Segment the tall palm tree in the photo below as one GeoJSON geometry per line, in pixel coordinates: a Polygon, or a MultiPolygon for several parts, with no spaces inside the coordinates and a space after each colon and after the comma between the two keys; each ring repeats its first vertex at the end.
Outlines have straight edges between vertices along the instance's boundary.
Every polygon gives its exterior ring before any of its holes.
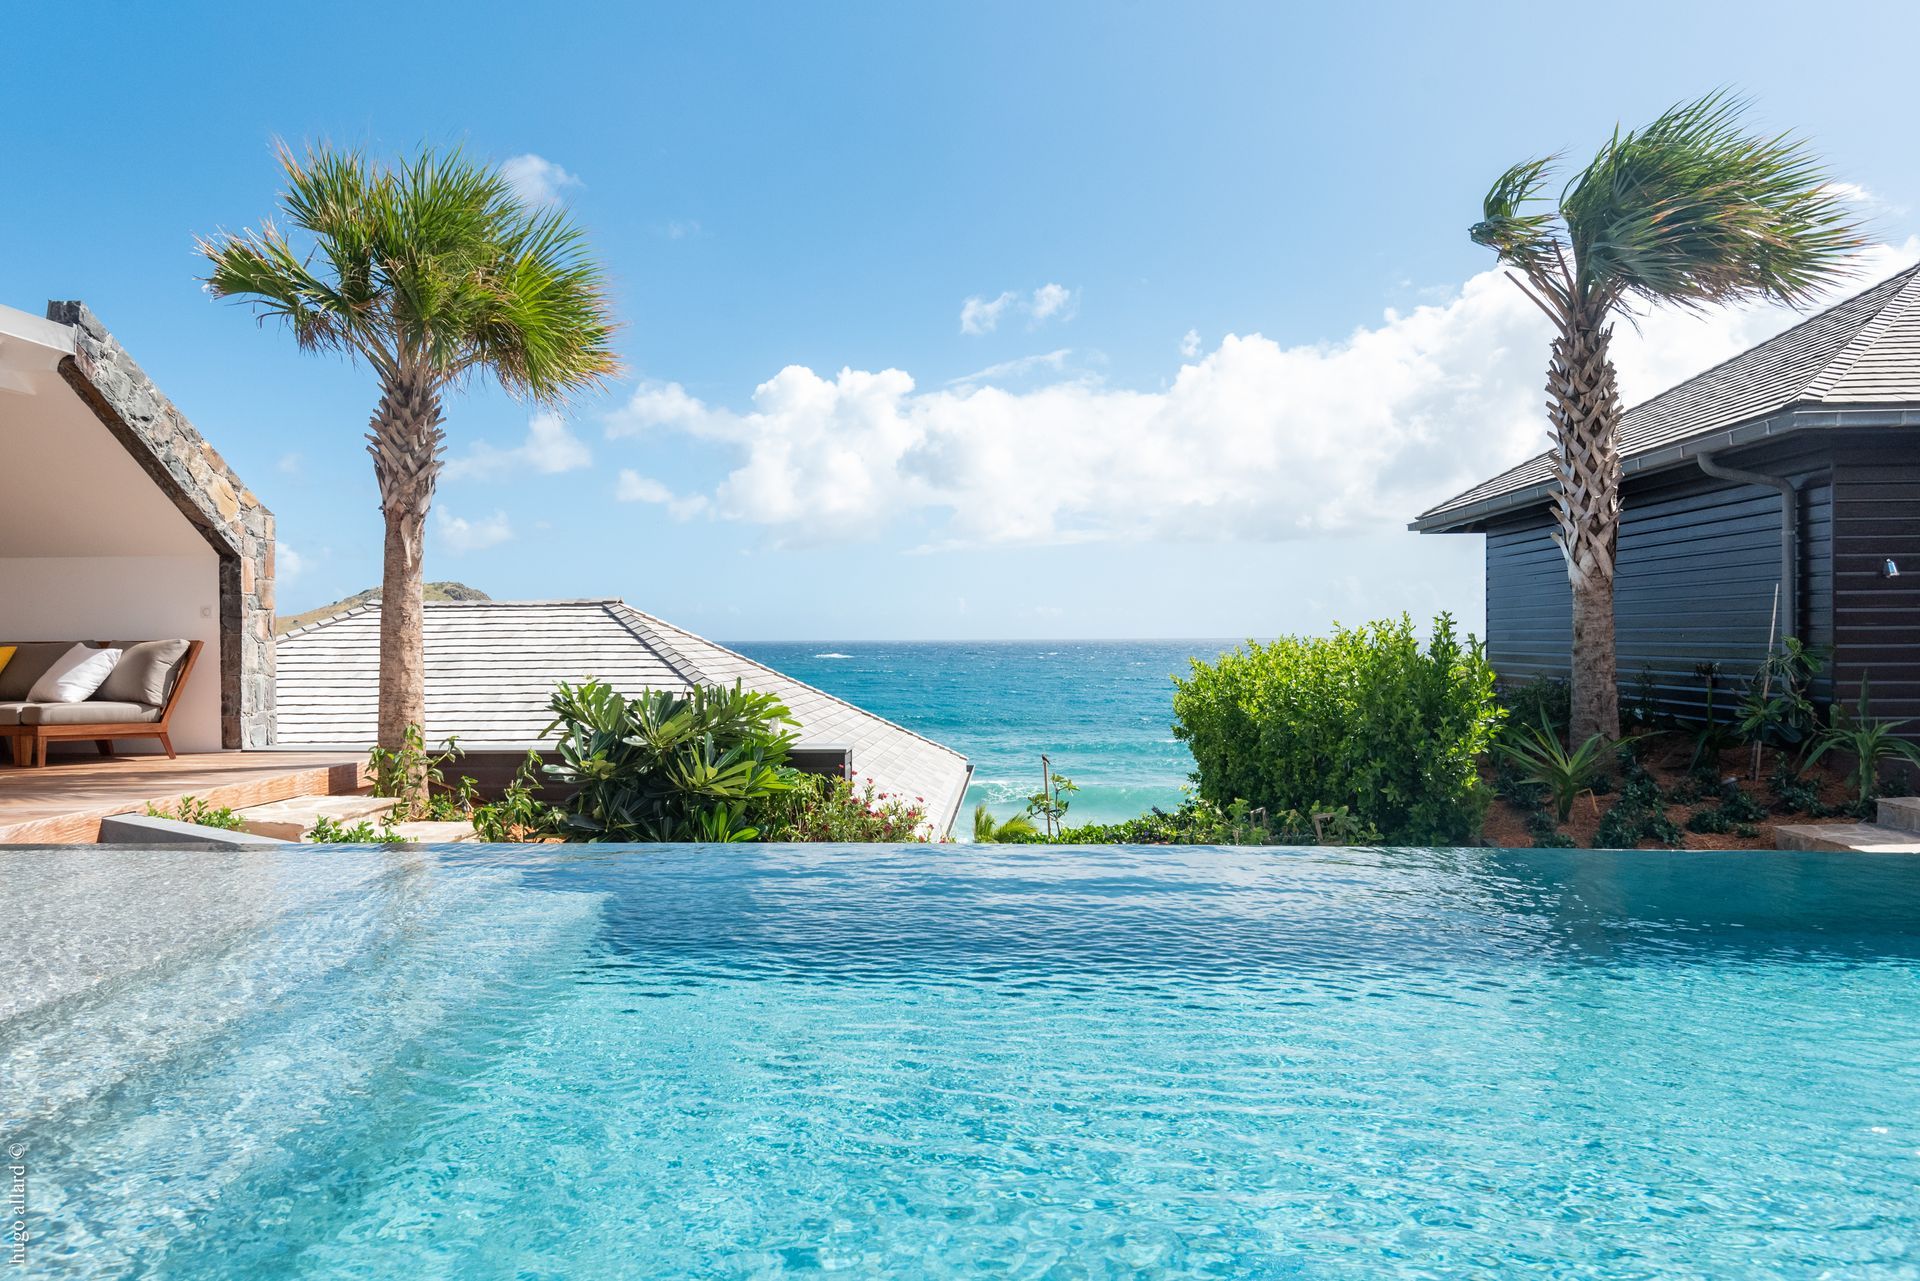
{"type": "Polygon", "coordinates": [[[563,213],[522,202],[498,171],[453,154],[424,153],[388,169],[358,154],[321,148],[300,156],[278,147],[288,186],[281,200],[286,221],[304,235],[298,246],[271,220],[255,231],[199,239],[199,250],[212,264],[205,281],[212,294],[252,302],[258,316],[280,318],[303,350],[341,353],[372,366],[382,392],[367,434],[385,525],[382,589],[378,740],[388,751],[401,748],[409,726],[424,725],[422,544],[444,451],[442,400],[445,394],[489,373],[510,394],[551,405],[617,371],[602,271],[588,255],[583,236],[563,213]]]}
{"type": "Polygon", "coordinates": [[[1695,309],[1761,298],[1802,306],[1844,271],[1844,256],[1862,243],[1859,229],[1804,142],[1789,136],[1760,136],[1743,131],[1744,102],[1721,92],[1671,108],[1642,131],[1616,134],[1564,188],[1552,210],[1533,208],[1555,158],[1528,160],[1502,173],[1485,198],[1483,219],[1469,230],[1472,240],[1496,251],[1515,283],[1549,316],[1555,328],[1547,382],[1553,443],[1555,539],[1565,556],[1572,588],[1572,742],[1619,736],[1613,602],[1615,557],[1621,508],[1616,432],[1621,412],[1610,348],[1614,320],[1637,304],[1666,304],[1695,309]]]}

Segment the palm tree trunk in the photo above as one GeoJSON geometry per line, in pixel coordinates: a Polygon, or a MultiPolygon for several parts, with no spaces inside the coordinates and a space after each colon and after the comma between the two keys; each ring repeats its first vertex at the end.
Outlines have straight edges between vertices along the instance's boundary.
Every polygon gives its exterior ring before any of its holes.
{"type": "MultiPolygon", "coordinates": [[[[409,726],[425,727],[422,585],[425,524],[441,464],[444,438],[438,392],[425,373],[405,371],[385,381],[384,393],[367,435],[380,491],[385,530],[381,608],[378,743],[389,752],[402,748],[409,726]]],[[[410,781],[408,801],[417,801],[425,783],[424,777],[410,781]]]]}
{"type": "Polygon", "coordinates": [[[1620,736],[1614,607],[1614,577],[1620,510],[1620,463],[1615,441],[1620,413],[1616,374],[1609,357],[1611,326],[1576,323],[1568,326],[1554,342],[1548,384],[1554,438],[1556,540],[1566,559],[1572,591],[1571,742],[1576,745],[1597,734],[1611,741],[1620,736]]]}

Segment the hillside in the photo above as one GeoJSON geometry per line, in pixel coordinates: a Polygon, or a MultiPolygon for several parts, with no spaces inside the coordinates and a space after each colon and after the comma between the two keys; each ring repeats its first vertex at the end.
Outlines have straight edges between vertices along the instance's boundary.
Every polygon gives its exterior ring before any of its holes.
{"type": "MultiPolygon", "coordinates": [[[[276,619],[276,632],[280,634],[357,605],[378,601],[381,595],[380,588],[370,588],[338,601],[297,614],[276,619]]],[[[491,599],[486,593],[459,582],[443,581],[424,583],[423,598],[427,602],[448,601],[486,601],[491,599]]]]}

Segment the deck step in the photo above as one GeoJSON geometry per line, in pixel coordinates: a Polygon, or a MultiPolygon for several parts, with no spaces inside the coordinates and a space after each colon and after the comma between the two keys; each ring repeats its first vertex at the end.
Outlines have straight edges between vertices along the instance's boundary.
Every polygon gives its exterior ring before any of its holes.
{"type": "Polygon", "coordinates": [[[474,843],[479,839],[470,821],[414,821],[394,824],[392,830],[410,843],[437,845],[459,843],[474,843]]]}
{"type": "Polygon", "coordinates": [[[1901,797],[1879,799],[1877,820],[1880,825],[1909,832],[1920,833],[1920,797],[1901,797]]]}
{"type": "Polygon", "coordinates": [[[323,817],[349,825],[368,819],[377,823],[393,810],[397,803],[396,799],[359,795],[309,795],[240,810],[238,814],[247,832],[297,842],[323,817]]]}
{"type": "Polygon", "coordinates": [[[1778,847],[1784,850],[1827,850],[1887,853],[1920,853],[1920,832],[1876,824],[1817,824],[1781,826],[1774,828],[1778,847]]]}

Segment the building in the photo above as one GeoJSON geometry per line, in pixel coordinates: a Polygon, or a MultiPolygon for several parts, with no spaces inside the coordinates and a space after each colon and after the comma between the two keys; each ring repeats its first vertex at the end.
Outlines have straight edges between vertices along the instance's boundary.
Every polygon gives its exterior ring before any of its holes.
{"type": "Polygon", "coordinates": [[[0,506],[0,642],[165,637],[204,641],[207,652],[183,693],[173,724],[173,742],[185,753],[265,746],[271,733],[273,685],[273,517],[88,309],[80,302],[54,302],[42,317],[0,306],[0,473],[8,482],[0,506]]]}
{"type": "MultiPolygon", "coordinates": [[[[557,683],[599,679],[629,696],[648,690],[686,691],[696,685],[742,685],[780,697],[798,723],[799,754],[858,778],[873,778],[881,791],[923,801],[935,833],[949,832],[963,802],[972,768],[961,754],[709,641],[632,608],[617,599],[540,602],[428,602],[424,608],[427,730],[435,741],[455,734],[462,748],[524,751],[540,743],[550,722],[549,698],[557,683]]],[[[367,745],[376,737],[380,608],[377,602],[353,606],[290,631],[278,639],[277,742],[281,746],[367,745]]]]}
{"type": "MultiPolygon", "coordinates": [[[[1748,673],[1765,657],[1777,591],[1781,631],[1824,648],[1833,660],[1822,692],[1850,699],[1868,677],[1876,715],[1920,718],[1920,268],[1907,270],[1625,412],[1620,430],[1624,508],[1618,548],[1615,604],[1620,678],[1628,693],[1646,676],[1670,711],[1698,709],[1706,686],[1697,665],[1717,662],[1730,673],[1748,673]]],[[[1505,683],[1569,673],[1572,599],[1563,557],[1552,540],[1550,455],[1542,454],[1424,512],[1409,526],[1418,532],[1484,534],[1488,657],[1505,683]]]]}

